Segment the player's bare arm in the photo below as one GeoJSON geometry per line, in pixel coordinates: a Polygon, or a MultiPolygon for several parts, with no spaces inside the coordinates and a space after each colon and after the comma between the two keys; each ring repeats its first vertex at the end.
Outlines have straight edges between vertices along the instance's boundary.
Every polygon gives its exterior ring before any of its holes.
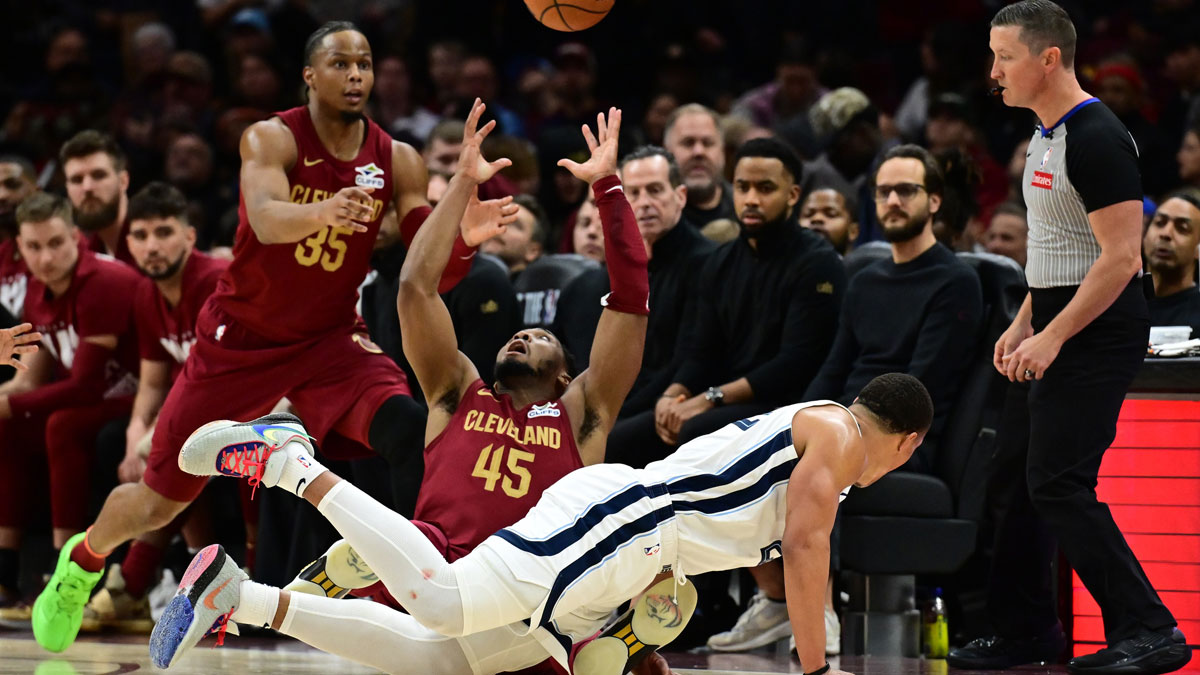
{"type": "MultiPolygon", "coordinates": [[[[590,355],[589,367],[572,382],[562,400],[571,419],[582,460],[585,465],[603,461],[607,438],[622,404],[634,382],[641,366],[647,322],[647,315],[616,311],[606,306],[598,323],[590,355]]],[[[621,111],[612,107],[607,114],[598,113],[596,135],[586,125],[581,129],[592,156],[582,164],[566,159],[557,162],[593,189],[597,182],[616,174],[619,130],[621,123],[621,111]]],[[[607,234],[616,224],[604,221],[605,210],[601,210],[602,221],[607,234]]],[[[632,272],[646,274],[643,262],[641,268],[632,272]]],[[[610,191],[621,191],[618,183],[610,191]]],[[[619,272],[610,267],[610,275],[619,272]]],[[[622,208],[630,209],[626,202],[622,208]]]]}
{"type": "MultiPolygon", "coordinates": [[[[469,202],[474,198],[477,185],[509,163],[506,159],[488,163],[481,155],[479,145],[494,126],[494,121],[476,131],[484,106],[477,100],[466,123],[458,173],[453,176],[443,198],[415,235],[401,270],[397,302],[404,351],[426,396],[430,411],[426,432],[427,442],[443,430],[467,386],[478,377],[478,372],[468,358],[457,349],[457,340],[449,313],[438,292],[438,286],[469,202]]],[[[498,228],[515,219],[517,209],[499,215],[498,228]]]]}
{"type": "Polygon", "coordinates": [[[1088,218],[1094,235],[1101,248],[1101,253],[1084,277],[1076,294],[1062,311],[1039,333],[1021,342],[1007,360],[1005,374],[1013,381],[1040,379],[1056,358],[1063,344],[1107,310],[1120,295],[1130,281],[1141,269],[1142,203],[1131,200],[1114,204],[1089,213],[1088,218]]]}
{"type": "Polygon", "coordinates": [[[800,458],[789,479],[787,513],[782,545],[787,606],[802,668],[807,673],[825,665],[824,595],[829,572],[830,538],[836,515],[841,491],[853,483],[863,471],[865,452],[854,421],[846,411],[835,405],[799,410],[793,418],[793,440],[800,458]]]}
{"type": "Polygon", "coordinates": [[[295,204],[290,202],[287,172],[297,161],[297,150],[294,136],[281,120],[274,118],[251,125],[244,133],[239,146],[242,163],[240,180],[249,223],[259,241],[265,244],[291,243],[300,241],[327,226],[345,227],[355,232],[363,232],[368,229],[363,223],[370,221],[374,214],[372,188],[345,187],[327,200],[306,204],[295,204]]]}
{"type": "Polygon", "coordinates": [[[138,387],[126,433],[126,456],[118,467],[118,476],[121,482],[135,482],[140,479],[145,467],[145,462],[138,452],[138,445],[150,430],[169,390],[170,382],[170,363],[163,361],[142,359],[140,363],[138,387]]]}
{"type": "Polygon", "coordinates": [[[41,334],[32,330],[33,326],[27,322],[10,328],[0,329],[0,365],[8,365],[20,370],[27,370],[28,366],[18,358],[23,355],[32,355],[38,351],[38,343],[42,338],[41,334]]]}

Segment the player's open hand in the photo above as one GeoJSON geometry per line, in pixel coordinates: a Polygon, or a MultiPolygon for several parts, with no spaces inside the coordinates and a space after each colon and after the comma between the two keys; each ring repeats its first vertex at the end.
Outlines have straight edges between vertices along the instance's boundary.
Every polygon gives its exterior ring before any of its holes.
{"type": "Polygon", "coordinates": [[[483,201],[478,200],[478,189],[476,188],[469,199],[461,225],[461,232],[464,242],[469,246],[474,247],[506,231],[506,226],[516,220],[519,207],[513,203],[513,196],[483,201]]]}
{"type": "Polygon", "coordinates": [[[512,160],[502,158],[489,162],[482,156],[481,145],[483,141],[496,125],[496,121],[492,120],[477,130],[479,120],[486,107],[479,98],[476,98],[464,126],[463,144],[459,159],[458,174],[477,184],[487,181],[499,170],[510,165],[512,160]]]}
{"type": "Polygon", "coordinates": [[[604,113],[597,114],[597,134],[594,135],[588,125],[583,125],[582,132],[591,154],[590,158],[582,164],[564,158],[557,161],[558,166],[565,168],[577,178],[591,184],[603,177],[615,175],[617,166],[618,139],[621,122],[621,110],[612,106],[608,111],[607,121],[604,113]]]}
{"type": "Polygon", "coordinates": [[[355,232],[365,232],[369,229],[365,224],[375,218],[374,200],[370,194],[375,188],[350,186],[341,189],[329,199],[321,202],[323,222],[330,226],[348,228],[355,232]]]}
{"type": "Polygon", "coordinates": [[[10,328],[0,329],[0,365],[10,365],[20,370],[28,370],[27,366],[19,360],[18,356],[37,352],[39,348],[37,344],[43,336],[37,332],[31,332],[33,327],[30,323],[24,323],[10,328]]]}

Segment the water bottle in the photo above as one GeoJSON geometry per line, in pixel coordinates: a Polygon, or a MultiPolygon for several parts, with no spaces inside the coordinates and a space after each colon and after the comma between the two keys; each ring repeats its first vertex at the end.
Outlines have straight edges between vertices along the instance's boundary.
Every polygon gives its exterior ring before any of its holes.
{"type": "Polygon", "coordinates": [[[923,621],[923,632],[924,654],[927,658],[938,659],[943,659],[947,656],[949,648],[949,639],[945,604],[941,588],[936,588],[934,596],[928,604],[923,621]]]}

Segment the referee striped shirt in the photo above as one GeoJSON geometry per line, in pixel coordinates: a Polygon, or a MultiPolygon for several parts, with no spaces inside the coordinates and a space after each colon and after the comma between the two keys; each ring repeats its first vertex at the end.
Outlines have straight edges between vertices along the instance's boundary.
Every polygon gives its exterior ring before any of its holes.
{"type": "Polygon", "coordinates": [[[1136,144],[1126,128],[1112,112],[1096,98],[1090,98],[1076,106],[1049,128],[1038,126],[1027,150],[1023,182],[1023,194],[1028,210],[1028,232],[1026,278],[1030,288],[1047,288],[1079,285],[1102,251],[1088,220],[1089,213],[1120,202],[1143,199],[1136,144]]]}

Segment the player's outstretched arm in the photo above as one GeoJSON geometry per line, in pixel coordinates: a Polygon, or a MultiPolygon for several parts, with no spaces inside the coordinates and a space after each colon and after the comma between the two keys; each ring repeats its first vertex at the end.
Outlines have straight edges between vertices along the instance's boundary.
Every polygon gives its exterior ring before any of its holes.
{"type": "Polygon", "coordinates": [[[240,185],[249,223],[260,242],[270,244],[298,242],[327,226],[347,228],[349,232],[366,232],[365,224],[375,216],[371,188],[347,187],[326,200],[307,204],[293,204],[289,198],[289,185],[286,172],[297,160],[297,148],[291,132],[279,119],[271,119],[251,125],[244,133],[240,143],[241,166],[240,185]]]}
{"type": "MultiPolygon", "coordinates": [[[[563,158],[558,163],[580,179],[588,182],[594,194],[605,236],[606,261],[611,291],[603,300],[605,308],[598,323],[590,354],[589,368],[576,379],[566,397],[568,407],[576,407],[572,399],[582,399],[583,412],[572,410],[572,419],[586,431],[596,427],[606,433],[614,424],[617,414],[641,367],[648,314],[648,284],[647,255],[631,208],[616,175],[618,138],[621,121],[621,110],[611,107],[606,117],[604,113],[597,114],[597,134],[585,125],[582,130],[592,156],[583,165],[563,158]],[[588,424],[589,418],[597,420],[597,425],[588,424]]],[[[576,437],[585,464],[603,461],[604,443],[588,443],[588,438],[576,437]]]]}
{"type": "MultiPolygon", "coordinates": [[[[477,99],[466,122],[458,172],[452,178],[443,198],[414,236],[401,270],[397,304],[405,355],[413,368],[431,409],[449,393],[460,390],[479,376],[469,359],[458,350],[456,337],[448,310],[440,296],[438,286],[452,251],[462,218],[469,202],[474,199],[477,186],[510,162],[504,159],[489,163],[482,158],[479,145],[495,125],[492,121],[480,129],[476,128],[484,107],[477,99]]],[[[516,217],[514,207],[508,216],[509,222],[516,217]]]]}
{"type": "Polygon", "coordinates": [[[852,482],[861,470],[862,454],[846,451],[848,444],[857,439],[844,423],[828,419],[828,411],[806,409],[798,412],[793,420],[793,440],[801,456],[789,479],[785,529],[782,541],[787,607],[803,672],[813,672],[825,664],[824,594],[829,573],[830,537],[838,508],[840,491],[852,482]],[[853,465],[856,460],[859,465],[856,471],[853,465]]]}

